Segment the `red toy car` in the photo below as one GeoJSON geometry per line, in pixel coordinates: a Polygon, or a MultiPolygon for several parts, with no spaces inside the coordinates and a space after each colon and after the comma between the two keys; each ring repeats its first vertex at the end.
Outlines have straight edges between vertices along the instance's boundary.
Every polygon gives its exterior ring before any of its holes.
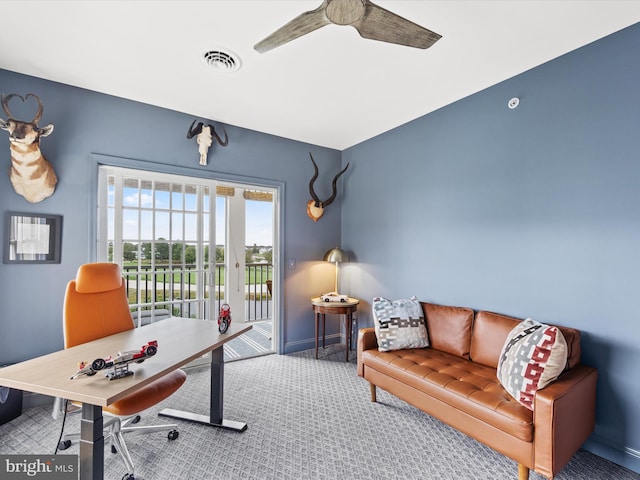
{"type": "Polygon", "coordinates": [[[130,362],[142,363],[146,359],[156,354],[158,349],[158,342],[155,340],[149,342],[141,347],[138,351],[134,350],[130,351],[120,352],[116,355],[103,358],[96,358],[90,365],[83,361],[79,363],[79,371],[70,378],[73,379],[81,375],[95,375],[97,372],[106,368],[113,368],[113,372],[109,372],[105,375],[111,379],[119,378],[133,374],[128,368],[130,362]]]}

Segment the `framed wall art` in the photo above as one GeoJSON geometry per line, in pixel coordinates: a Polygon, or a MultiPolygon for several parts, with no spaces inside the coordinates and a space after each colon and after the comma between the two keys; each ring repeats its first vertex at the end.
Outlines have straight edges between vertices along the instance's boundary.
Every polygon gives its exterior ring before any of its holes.
{"type": "Polygon", "coordinates": [[[36,264],[43,263],[60,263],[61,247],[62,216],[58,215],[7,212],[6,217],[3,262],[8,263],[36,264]]]}

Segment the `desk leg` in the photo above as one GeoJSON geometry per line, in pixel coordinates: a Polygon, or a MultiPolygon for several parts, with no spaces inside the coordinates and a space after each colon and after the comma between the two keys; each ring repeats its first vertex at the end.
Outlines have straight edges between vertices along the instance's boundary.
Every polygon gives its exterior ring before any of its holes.
{"type": "Polygon", "coordinates": [[[103,424],[102,407],[83,403],[82,408],[80,451],[80,474],[79,476],[80,480],[103,480],[104,460],[104,447],[103,424]]]}
{"type": "Polygon", "coordinates": [[[247,423],[223,419],[224,374],[224,367],[223,348],[221,347],[212,350],[210,392],[210,412],[209,416],[170,409],[163,409],[158,415],[190,421],[207,425],[241,432],[247,429],[247,423]]]}

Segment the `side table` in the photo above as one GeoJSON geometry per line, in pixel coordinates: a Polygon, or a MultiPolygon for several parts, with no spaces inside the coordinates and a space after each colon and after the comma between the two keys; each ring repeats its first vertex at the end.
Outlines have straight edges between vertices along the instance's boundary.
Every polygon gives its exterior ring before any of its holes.
{"type": "Polygon", "coordinates": [[[346,337],[346,361],[349,362],[349,352],[351,345],[353,313],[357,311],[357,307],[359,303],[358,299],[349,297],[346,302],[326,302],[321,300],[320,297],[313,297],[311,301],[313,308],[315,320],[315,357],[318,358],[318,342],[320,318],[322,315],[322,326],[323,330],[322,339],[323,349],[325,345],[325,332],[326,314],[340,315],[344,318],[346,337]]]}

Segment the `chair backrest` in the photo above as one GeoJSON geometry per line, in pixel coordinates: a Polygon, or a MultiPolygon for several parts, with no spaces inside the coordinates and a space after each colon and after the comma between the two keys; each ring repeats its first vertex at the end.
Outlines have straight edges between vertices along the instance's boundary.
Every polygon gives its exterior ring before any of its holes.
{"type": "Polygon", "coordinates": [[[88,263],[80,266],[75,280],[71,280],[67,286],[64,302],[63,315],[63,324],[65,348],[70,347],[134,328],[133,322],[120,269],[117,264],[109,263],[88,263]]]}

